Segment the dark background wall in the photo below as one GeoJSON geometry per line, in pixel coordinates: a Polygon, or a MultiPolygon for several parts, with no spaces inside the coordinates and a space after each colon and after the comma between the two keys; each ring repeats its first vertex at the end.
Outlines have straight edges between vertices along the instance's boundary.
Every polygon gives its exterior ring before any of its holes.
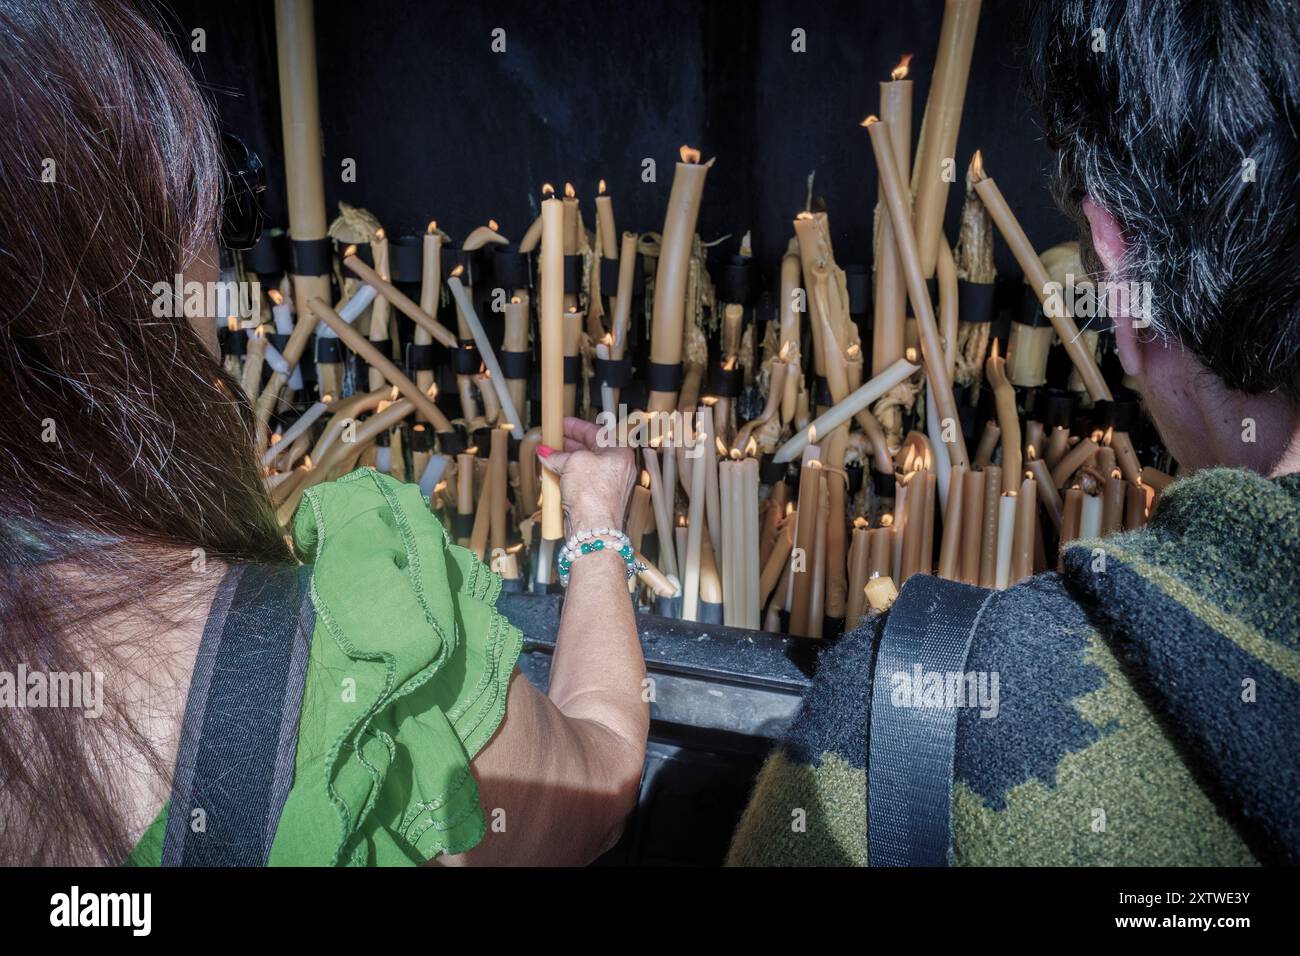
{"type": "MultiPolygon", "coordinates": [[[[457,239],[491,217],[516,241],[533,219],[542,182],[574,182],[591,223],[597,180],[607,179],[620,229],[659,230],[678,147],[687,142],[718,158],[706,188],[699,229],[705,241],[731,233],[730,252],[746,229],[752,229],[756,255],[769,271],[791,235],[791,219],[804,205],[807,175],[816,171],[815,194],[826,199],[840,262],[869,262],[876,170],[862,117],[879,109],[878,85],[904,52],[913,52],[914,134],[919,130],[939,35],[942,0],[838,0],[816,3],[663,0],[451,3],[440,0],[316,0],[316,21],[327,206],[332,219],[340,200],[371,209],[392,235],[420,231],[431,217],[457,239]],[[658,182],[641,182],[642,160],[658,161],[658,182]],[[807,53],[791,52],[791,30],[806,30],[807,53]],[[341,182],[342,159],[356,159],[356,183],[341,182]],[[492,30],[506,30],[506,53],[490,51],[492,30]]],[[[169,0],[171,25],[225,125],[249,138],[267,162],[272,177],[267,204],[272,224],[286,224],[273,7],[271,0],[169,0]],[[189,51],[189,33],[197,27],[206,30],[206,53],[189,51]]],[[[1018,2],[984,0],[957,157],[962,172],[976,147],[1040,250],[1073,235],[1073,229],[1052,206],[1044,184],[1050,161],[1022,92],[1013,41],[1018,2]]],[[[954,239],[962,188],[950,189],[947,233],[954,239]]],[[[1020,272],[1005,248],[998,248],[998,268],[1007,278],[1020,272]]]]}

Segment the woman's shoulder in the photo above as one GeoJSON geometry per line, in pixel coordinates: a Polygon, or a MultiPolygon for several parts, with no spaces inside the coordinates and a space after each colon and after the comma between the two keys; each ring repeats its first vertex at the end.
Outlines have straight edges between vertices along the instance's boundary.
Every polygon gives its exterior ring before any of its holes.
{"type": "MultiPolygon", "coordinates": [[[[366,469],[307,491],[293,523],[295,549],[305,563],[299,574],[310,612],[308,649],[289,761],[292,779],[264,861],[274,865],[409,864],[472,848],[486,827],[469,763],[497,729],[504,714],[507,686],[522,643],[521,634],[494,607],[501,581],[472,554],[451,542],[416,487],[366,469]]],[[[146,835],[132,861],[148,863],[139,852],[149,842],[146,835]]],[[[221,830],[221,821],[207,821],[208,831],[221,830]]]]}

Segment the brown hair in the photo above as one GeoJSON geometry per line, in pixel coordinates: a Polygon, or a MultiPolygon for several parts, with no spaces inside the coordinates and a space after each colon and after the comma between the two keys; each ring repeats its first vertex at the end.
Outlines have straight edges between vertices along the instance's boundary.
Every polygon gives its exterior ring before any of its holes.
{"type": "MultiPolygon", "coordinates": [[[[183,317],[155,316],[155,284],[172,281],[216,237],[221,193],[220,150],[211,117],[186,68],[150,19],[124,0],[0,0],[0,284],[0,671],[82,672],[100,669],[106,657],[148,653],[104,636],[95,621],[147,598],[176,592],[197,548],[207,560],[288,561],[288,552],[253,459],[250,414],[238,390],[183,317]]],[[[148,755],[146,741],[107,686],[105,714],[95,721],[70,708],[26,710],[0,706],[0,861],[120,863],[128,849],[111,769],[123,764],[123,746],[148,755]]]]}

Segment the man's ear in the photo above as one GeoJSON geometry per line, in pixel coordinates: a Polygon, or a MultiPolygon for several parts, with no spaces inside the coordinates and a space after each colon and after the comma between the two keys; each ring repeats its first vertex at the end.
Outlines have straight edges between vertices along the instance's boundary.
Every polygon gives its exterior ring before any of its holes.
{"type": "MultiPolygon", "coordinates": [[[[1126,251],[1126,244],[1120,228],[1112,214],[1089,198],[1085,198],[1081,208],[1090,225],[1092,245],[1106,273],[1105,280],[1118,282],[1122,280],[1120,270],[1126,251]]],[[[1142,352],[1131,316],[1114,314],[1117,351],[1125,373],[1130,376],[1140,377],[1144,364],[1142,352]]],[[[1114,304],[1113,296],[1109,301],[1114,304]]]]}

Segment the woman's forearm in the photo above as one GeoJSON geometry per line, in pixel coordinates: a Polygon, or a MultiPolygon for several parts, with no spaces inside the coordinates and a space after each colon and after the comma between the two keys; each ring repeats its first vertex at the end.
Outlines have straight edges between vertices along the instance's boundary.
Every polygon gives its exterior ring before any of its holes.
{"type": "MultiPolygon", "coordinates": [[[[608,550],[580,556],[572,565],[570,581],[565,598],[552,665],[548,697],[569,718],[593,721],[636,748],[639,763],[648,730],[648,705],[644,687],[645,667],[627,584],[625,563],[615,551],[608,550]]],[[[593,524],[573,522],[574,528],[619,527],[622,521],[608,520],[593,524]]]]}

